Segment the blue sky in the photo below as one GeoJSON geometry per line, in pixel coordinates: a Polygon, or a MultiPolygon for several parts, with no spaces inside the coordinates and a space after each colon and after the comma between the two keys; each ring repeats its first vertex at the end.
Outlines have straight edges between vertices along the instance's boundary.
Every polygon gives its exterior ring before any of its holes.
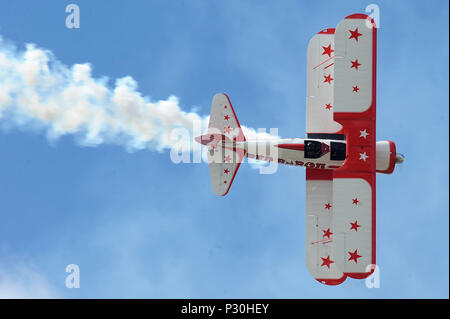
{"type": "MultiPolygon", "coordinates": [[[[280,167],[275,175],[261,175],[249,165],[242,165],[229,194],[224,198],[215,196],[210,188],[207,164],[173,164],[167,151],[144,150],[129,152],[124,147],[107,143],[92,147],[80,145],[78,137],[69,135],[50,142],[43,130],[15,126],[0,117],[0,296],[89,298],[448,298],[449,279],[448,160],[449,131],[448,58],[448,2],[379,1],[380,15],[378,45],[377,140],[394,140],[398,150],[406,156],[406,162],[392,174],[377,176],[377,260],[381,275],[381,288],[368,290],[363,281],[349,279],[337,287],[322,286],[311,277],[305,266],[305,172],[302,168],[280,167]],[[67,264],[79,264],[81,277],[81,288],[68,290],[65,286],[67,264]]],[[[183,110],[208,115],[213,94],[224,92],[230,96],[240,122],[250,127],[277,128],[282,137],[303,137],[305,130],[306,50],[310,37],[322,29],[335,26],[348,14],[364,11],[369,2],[297,1],[146,1],[74,1],[81,10],[81,29],[65,28],[67,1],[2,1],[0,5],[0,35],[22,50],[28,42],[49,50],[65,65],[88,62],[92,65],[94,77],[108,77],[112,86],[115,79],[130,75],[138,82],[138,91],[156,101],[176,95],[183,110]]]]}

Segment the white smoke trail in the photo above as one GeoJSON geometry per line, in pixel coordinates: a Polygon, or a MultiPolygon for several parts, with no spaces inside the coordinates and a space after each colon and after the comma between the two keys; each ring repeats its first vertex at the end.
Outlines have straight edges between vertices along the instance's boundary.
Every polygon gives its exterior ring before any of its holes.
{"type": "Polygon", "coordinates": [[[97,145],[103,143],[121,144],[130,150],[152,147],[159,149],[171,147],[170,130],[177,127],[182,127],[192,131],[195,122],[205,123],[208,119],[193,112],[184,112],[180,107],[177,97],[171,95],[168,99],[154,102],[137,92],[137,82],[129,76],[116,80],[114,88],[107,87],[107,78],[92,78],[90,64],[74,64],[71,68],[58,61],[50,51],[38,48],[34,45],[28,44],[23,52],[19,51],[0,37],[0,122],[7,122],[20,127],[38,127],[45,131],[49,139],[54,139],[67,134],[75,134],[81,137],[81,143],[85,145],[97,145]]]}
{"type": "MultiPolygon", "coordinates": [[[[185,128],[192,137],[195,124],[201,131],[207,127],[208,116],[201,116],[194,112],[186,112],[181,109],[177,97],[171,96],[166,100],[154,101],[138,92],[136,80],[129,76],[117,79],[113,87],[108,86],[108,78],[93,78],[91,74],[92,69],[89,63],[75,65],[69,67],[57,60],[51,51],[39,48],[32,44],[27,44],[25,50],[21,51],[11,44],[4,41],[0,35],[0,126],[10,126],[43,131],[51,141],[68,134],[74,134],[82,145],[95,146],[104,143],[109,143],[122,145],[131,151],[147,148],[161,150],[181,145],[170,135],[174,128],[185,128]]],[[[260,134],[251,129],[243,127],[244,133],[251,138],[256,138],[260,134]]],[[[199,150],[200,146],[190,140],[188,148],[192,150],[199,150]]]]}

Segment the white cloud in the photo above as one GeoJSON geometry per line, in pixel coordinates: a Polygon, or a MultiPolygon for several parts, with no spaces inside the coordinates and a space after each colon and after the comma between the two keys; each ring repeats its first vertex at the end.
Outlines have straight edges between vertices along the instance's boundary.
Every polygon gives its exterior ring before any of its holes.
{"type": "Polygon", "coordinates": [[[26,298],[56,298],[57,294],[55,290],[44,276],[31,266],[26,265],[22,263],[18,264],[10,264],[6,265],[0,263],[0,298],[4,299],[19,298],[19,299],[26,298]]]}

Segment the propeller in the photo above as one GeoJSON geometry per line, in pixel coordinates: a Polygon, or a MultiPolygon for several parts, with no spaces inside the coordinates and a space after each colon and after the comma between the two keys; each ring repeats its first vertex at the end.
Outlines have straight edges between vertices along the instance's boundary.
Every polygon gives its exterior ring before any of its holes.
{"type": "MultiPolygon", "coordinates": [[[[397,152],[395,161],[396,163],[396,167],[398,163],[399,164],[400,164],[404,162],[406,158],[405,157],[403,154],[399,153],[398,154],[397,152]]],[[[403,166],[404,165],[400,165],[400,167],[398,167],[398,173],[401,174],[402,174],[403,166]]]]}
{"type": "Polygon", "coordinates": [[[405,156],[403,154],[399,153],[397,153],[396,156],[396,161],[395,159],[396,164],[399,164],[404,162],[405,158],[405,156]]]}

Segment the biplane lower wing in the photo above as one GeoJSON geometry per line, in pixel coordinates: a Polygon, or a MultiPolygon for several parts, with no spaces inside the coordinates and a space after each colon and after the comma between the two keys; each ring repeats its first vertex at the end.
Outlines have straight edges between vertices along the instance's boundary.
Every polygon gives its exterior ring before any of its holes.
{"type": "Polygon", "coordinates": [[[307,208],[306,229],[307,263],[310,273],[320,282],[331,285],[342,283],[348,277],[360,279],[368,277],[373,271],[376,260],[376,239],[375,235],[376,209],[376,98],[376,29],[371,19],[362,14],[347,16],[337,27],[335,31],[334,85],[333,96],[334,103],[333,120],[340,124],[346,141],[346,159],[343,166],[326,174],[317,170],[307,170],[307,208]]]}
{"type": "Polygon", "coordinates": [[[371,274],[375,260],[375,204],[376,200],[375,183],[375,173],[345,172],[307,169],[306,190],[306,263],[309,271],[319,282],[330,285],[341,284],[347,276],[358,279],[365,278],[371,274]]]}

